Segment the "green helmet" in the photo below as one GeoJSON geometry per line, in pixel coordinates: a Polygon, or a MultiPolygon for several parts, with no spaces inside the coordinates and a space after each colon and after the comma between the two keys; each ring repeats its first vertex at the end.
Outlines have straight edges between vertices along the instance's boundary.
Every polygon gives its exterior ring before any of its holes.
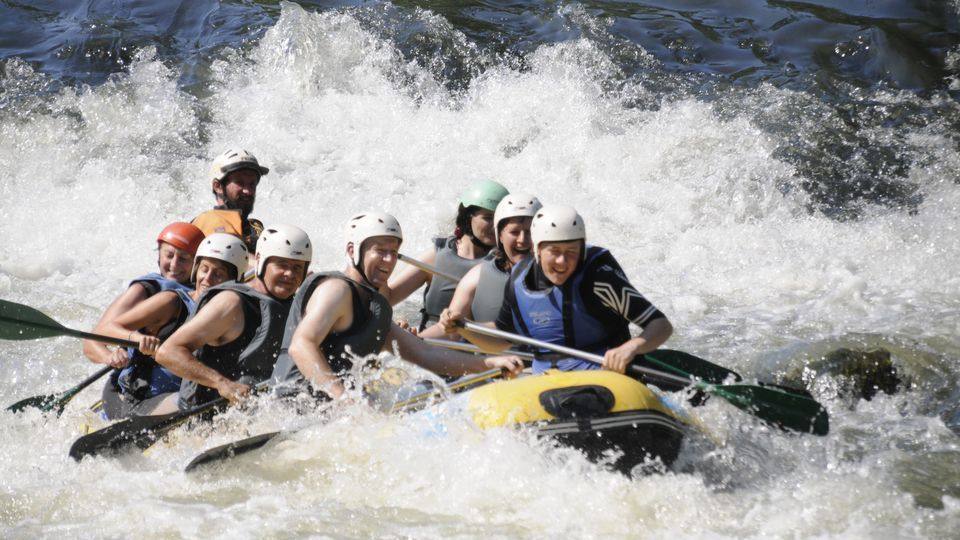
{"type": "Polygon", "coordinates": [[[491,180],[482,180],[475,183],[461,194],[459,202],[465,208],[473,206],[485,209],[494,212],[499,202],[510,193],[503,185],[491,180]]]}

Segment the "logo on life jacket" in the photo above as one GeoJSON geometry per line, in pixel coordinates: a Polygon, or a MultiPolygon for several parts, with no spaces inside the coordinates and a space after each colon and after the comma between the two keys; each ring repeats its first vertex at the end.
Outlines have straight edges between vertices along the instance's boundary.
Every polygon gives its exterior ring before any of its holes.
{"type": "Polygon", "coordinates": [[[537,311],[529,313],[530,318],[533,323],[538,326],[542,326],[551,322],[553,313],[549,311],[537,311]]]}

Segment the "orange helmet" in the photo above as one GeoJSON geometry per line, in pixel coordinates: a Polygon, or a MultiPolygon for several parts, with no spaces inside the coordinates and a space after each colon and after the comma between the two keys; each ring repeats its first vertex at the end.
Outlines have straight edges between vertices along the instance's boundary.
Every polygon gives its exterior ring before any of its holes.
{"type": "Polygon", "coordinates": [[[192,224],[183,222],[174,222],[164,228],[157,237],[157,243],[167,243],[175,247],[190,252],[193,256],[206,235],[197,227],[192,224]]]}

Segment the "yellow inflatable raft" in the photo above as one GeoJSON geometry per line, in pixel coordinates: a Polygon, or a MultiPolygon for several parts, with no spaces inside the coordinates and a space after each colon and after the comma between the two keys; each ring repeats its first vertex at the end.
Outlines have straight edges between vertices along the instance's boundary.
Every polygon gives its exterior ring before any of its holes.
{"type": "Polygon", "coordinates": [[[625,473],[649,459],[658,459],[668,467],[677,457],[687,426],[680,418],[678,413],[670,408],[647,386],[627,376],[612,372],[599,370],[564,372],[552,370],[542,375],[529,376],[489,384],[470,391],[464,397],[468,414],[479,427],[486,428],[505,426],[529,426],[542,435],[553,437],[561,443],[580,449],[590,458],[596,460],[612,449],[622,454],[614,463],[615,468],[625,473]]]}

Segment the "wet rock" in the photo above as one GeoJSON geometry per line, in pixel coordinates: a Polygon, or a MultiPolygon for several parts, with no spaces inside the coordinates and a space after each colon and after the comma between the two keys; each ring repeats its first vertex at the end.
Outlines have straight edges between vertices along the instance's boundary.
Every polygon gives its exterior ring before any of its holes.
{"type": "Polygon", "coordinates": [[[817,373],[833,376],[838,380],[838,391],[840,395],[871,400],[879,391],[892,396],[904,385],[897,368],[892,361],[890,352],[883,348],[861,350],[846,348],[838,348],[824,355],[820,361],[813,362],[807,367],[817,373]]]}

